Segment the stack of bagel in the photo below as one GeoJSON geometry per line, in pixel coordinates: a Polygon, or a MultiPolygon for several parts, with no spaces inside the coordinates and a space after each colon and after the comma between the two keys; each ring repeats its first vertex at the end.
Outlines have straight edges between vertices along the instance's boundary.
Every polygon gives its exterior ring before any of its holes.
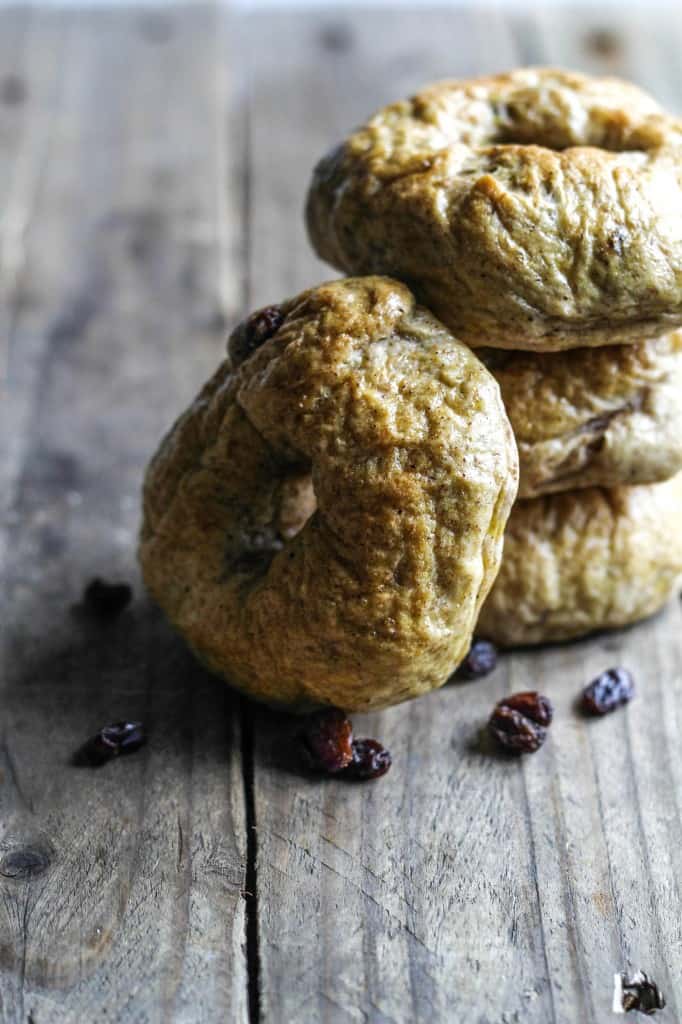
{"type": "Polygon", "coordinates": [[[163,440],[146,473],[140,559],[147,588],[205,665],[254,698],[302,710],[331,704],[349,711],[379,708],[418,696],[443,684],[468,652],[474,631],[505,646],[559,640],[636,621],[661,607],[682,570],[682,331],[682,123],[664,114],[652,99],[624,82],[531,68],[475,81],[442,83],[382,110],[317,165],[306,204],[309,234],[319,256],[349,275],[254,312],[233,330],[226,359],[163,440]]]}
{"type": "Polygon", "coordinates": [[[476,353],[498,381],[520,453],[519,498],[508,521],[501,569],[480,616],[478,633],[506,646],[562,640],[635,622],[663,606],[682,571],[682,332],[675,329],[682,323],[682,121],[664,113],[650,96],[623,81],[544,69],[523,69],[494,77],[437,84],[380,111],[316,166],[306,208],[309,233],[318,255],[347,274],[387,274],[408,284],[421,302],[476,353]]]}

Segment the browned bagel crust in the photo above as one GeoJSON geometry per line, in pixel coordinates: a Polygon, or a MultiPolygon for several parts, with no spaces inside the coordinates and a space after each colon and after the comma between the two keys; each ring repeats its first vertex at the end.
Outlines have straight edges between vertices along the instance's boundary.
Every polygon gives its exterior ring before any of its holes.
{"type": "Polygon", "coordinates": [[[652,485],[609,489],[595,488],[562,493],[517,503],[508,522],[502,566],[494,586],[482,610],[477,632],[503,646],[527,645],[572,639],[595,631],[625,626],[651,615],[664,605],[682,572],[682,474],[669,481],[652,485]]]}
{"type": "Polygon", "coordinates": [[[314,289],[254,317],[232,336],[230,348],[238,365],[223,364],[162,443],[146,474],[140,556],[145,582],[169,618],[208,667],[259,700],[302,707],[329,704],[351,710],[381,707],[412,698],[442,684],[467,651],[479,610],[499,567],[504,527],[517,489],[517,451],[496,383],[474,354],[415,302],[407,287],[383,277],[334,282],[314,289]],[[305,482],[311,472],[318,506],[313,516],[305,482]],[[279,326],[250,354],[249,339],[266,336],[273,323],[279,326]]]}
{"type": "Polygon", "coordinates": [[[499,383],[519,449],[520,465],[519,498],[586,487],[663,482],[682,470],[682,331],[662,337],[627,346],[610,346],[597,349],[577,349],[559,353],[534,353],[476,350],[499,383]]]}
{"type": "Polygon", "coordinates": [[[409,283],[426,305],[469,345],[549,351],[630,342],[662,334],[682,324],[682,122],[661,112],[654,100],[628,82],[549,69],[523,69],[493,77],[439,83],[383,109],[317,165],[308,196],[307,219],[311,240],[321,258],[348,273],[388,273],[409,283]]]}

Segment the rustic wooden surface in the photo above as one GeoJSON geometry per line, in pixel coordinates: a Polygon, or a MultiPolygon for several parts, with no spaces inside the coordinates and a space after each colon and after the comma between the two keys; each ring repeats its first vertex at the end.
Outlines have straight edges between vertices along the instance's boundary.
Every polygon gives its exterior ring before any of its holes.
{"type": "Polygon", "coordinates": [[[627,632],[563,647],[505,657],[494,675],[477,684],[453,685],[415,704],[356,720],[356,731],[380,737],[394,751],[394,769],[376,785],[353,786],[301,778],[291,754],[291,722],[246,705],[198,669],[141,593],[134,557],[141,470],[157,439],[220,357],[226,328],[245,310],[331,276],[306,247],[300,212],[311,164],[325,149],[376,106],[438,76],[482,73],[526,62],[548,62],[631,75],[673,107],[682,108],[682,16],[645,9],[554,11],[345,12],[236,16],[203,6],[143,11],[0,9],[0,323],[4,385],[0,413],[3,590],[0,719],[0,1020],[9,1024],[109,1022],[463,1022],[467,1024],[603,1024],[610,1019],[612,972],[632,966],[654,974],[669,1002],[660,1020],[682,1021],[682,648],[679,600],[654,621],[627,632]],[[550,741],[538,756],[518,763],[481,751],[477,735],[493,701],[511,689],[542,688],[557,704],[550,741]],[[69,754],[96,726],[123,715],[148,720],[152,737],[144,752],[94,772],[70,767],[69,754]],[[573,695],[598,670],[622,661],[638,676],[639,700],[607,721],[586,724],[572,710],[573,695]],[[137,598],[115,625],[98,628],[75,607],[84,583],[96,574],[133,580],[137,598]]]}

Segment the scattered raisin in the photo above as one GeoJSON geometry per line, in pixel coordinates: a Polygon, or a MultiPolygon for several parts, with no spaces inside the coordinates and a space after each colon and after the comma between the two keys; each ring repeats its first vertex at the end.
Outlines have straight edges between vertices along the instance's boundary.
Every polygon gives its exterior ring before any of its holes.
{"type": "Polygon", "coordinates": [[[241,364],[272,336],[276,333],[284,321],[284,315],[280,307],[276,305],[272,305],[255,312],[245,320],[240,323],[230,336],[228,343],[228,353],[234,366],[241,364]]]}
{"type": "Polygon", "coordinates": [[[110,583],[99,578],[90,581],[84,592],[83,602],[87,610],[95,616],[102,619],[117,617],[130,602],[132,598],[132,588],[126,583],[110,583]]]}
{"type": "Polygon", "coordinates": [[[625,1012],[638,1011],[646,1015],[653,1015],[656,1011],[665,1007],[666,1003],[664,996],[654,981],[648,978],[645,972],[639,971],[631,976],[620,974],[622,1008],[625,1012]]]}
{"type": "Polygon", "coordinates": [[[535,691],[523,691],[507,697],[499,703],[516,711],[537,724],[546,727],[551,724],[553,717],[553,707],[549,699],[535,691]]]}
{"type": "Polygon", "coordinates": [[[319,712],[310,716],[301,737],[304,752],[311,767],[317,771],[334,775],[350,765],[353,759],[353,739],[351,723],[342,711],[334,709],[319,712]]]}
{"type": "Polygon", "coordinates": [[[372,739],[361,739],[352,741],[352,751],[353,755],[351,763],[343,770],[343,777],[360,780],[369,780],[378,778],[385,774],[391,766],[392,762],[390,751],[377,741],[372,739]]]}
{"type": "Polygon", "coordinates": [[[503,699],[495,706],[488,724],[489,731],[505,749],[515,753],[533,753],[542,746],[546,738],[546,729],[551,723],[553,715],[552,706],[548,699],[533,691],[528,691],[515,694],[503,699]]]}
{"type": "Polygon", "coordinates": [[[74,756],[74,763],[78,765],[99,766],[120,755],[131,753],[139,749],[146,741],[146,733],[143,724],[135,721],[131,722],[122,721],[105,726],[81,746],[74,756]]]}
{"type": "Polygon", "coordinates": [[[582,692],[580,702],[581,709],[586,713],[592,715],[604,715],[629,702],[634,696],[634,681],[632,675],[627,669],[619,667],[607,670],[590,683],[582,692]]]}
{"type": "Polygon", "coordinates": [[[492,672],[497,664],[497,650],[494,644],[485,640],[474,639],[471,648],[465,658],[455,672],[454,678],[458,680],[469,681],[484,677],[492,672]]]}

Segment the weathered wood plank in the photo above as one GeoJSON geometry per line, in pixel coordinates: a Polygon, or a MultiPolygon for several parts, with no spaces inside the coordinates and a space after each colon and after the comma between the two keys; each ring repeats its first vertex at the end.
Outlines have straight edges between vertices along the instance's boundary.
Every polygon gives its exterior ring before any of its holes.
{"type": "Polygon", "coordinates": [[[5,589],[0,727],[0,866],[46,868],[25,878],[0,876],[0,1020],[12,1022],[245,1020],[248,1015],[244,907],[247,808],[257,824],[257,931],[249,927],[252,984],[259,966],[262,1021],[468,1021],[602,1024],[609,1009],[612,971],[641,966],[659,978],[676,1019],[682,1009],[680,766],[681,606],[632,632],[505,659],[495,675],[475,686],[449,688],[413,705],[356,720],[357,730],[384,739],[396,756],[391,775],[376,785],[352,787],[300,778],[284,738],[296,725],[263,712],[250,712],[243,773],[238,703],[198,669],[141,596],[133,560],[141,469],[160,432],[210,371],[222,348],[221,325],[242,310],[332,276],[307,247],[300,214],[311,166],[325,148],[374,107],[435,77],[487,72],[530,60],[631,75],[679,108],[680,16],[635,12],[617,21],[599,9],[503,16],[497,11],[268,14],[250,19],[237,40],[210,9],[62,15],[18,9],[0,12],[0,337],[10,350],[0,420],[5,589]],[[501,693],[534,686],[551,694],[558,711],[550,742],[538,757],[519,765],[479,752],[478,730],[501,693]],[[124,715],[147,718],[153,735],[146,753],[91,774],[68,766],[69,753],[97,724],[124,715]],[[614,662],[627,662],[637,674],[641,697],[627,712],[588,724],[571,713],[575,692],[590,676],[614,662]],[[67,610],[94,573],[133,578],[139,597],[119,622],[104,631],[67,610]],[[2,104],[2,83],[10,73],[26,84],[25,100],[2,104]],[[241,69],[249,65],[250,103],[242,103],[241,69]]]}
{"type": "MultiPolygon", "coordinates": [[[[630,632],[564,647],[507,656],[494,676],[473,686],[450,687],[418,703],[356,721],[359,732],[379,736],[396,754],[390,777],[365,788],[308,781],[297,774],[283,736],[296,726],[265,713],[256,714],[255,800],[261,1005],[262,1020],[473,1021],[602,1024],[610,1010],[612,974],[628,966],[645,968],[659,979],[677,1016],[680,1003],[680,819],[676,781],[681,676],[680,609],[673,605],[665,615],[630,632]],[[521,764],[479,753],[477,734],[495,700],[509,690],[529,688],[550,693],[558,711],[550,742],[541,754],[521,764]],[[608,664],[628,663],[637,675],[642,696],[627,712],[600,723],[588,723],[575,716],[573,702],[580,687],[608,664]]],[[[252,304],[271,301],[333,274],[307,251],[300,213],[311,166],[321,153],[376,106],[431,79],[500,70],[524,62],[554,63],[634,76],[672,103],[678,71],[654,65],[665,21],[642,14],[617,19],[598,9],[505,15],[489,11],[343,13],[253,18],[250,25],[251,95],[250,132],[250,272],[252,304]]]]}
{"type": "Polygon", "coordinates": [[[9,508],[4,558],[2,742],[0,789],[0,870],[31,854],[46,870],[23,878],[0,875],[0,1019],[10,1022],[245,1020],[247,991],[244,940],[245,825],[238,703],[195,665],[142,595],[134,563],[142,468],[159,435],[213,367],[222,343],[222,304],[237,293],[219,287],[219,265],[236,266],[241,246],[241,220],[233,200],[222,199],[220,237],[217,226],[220,168],[237,177],[244,156],[239,131],[230,132],[225,152],[226,96],[217,72],[226,47],[215,10],[198,7],[148,13],[133,11],[40,15],[31,30],[24,75],[38,110],[26,131],[27,154],[16,158],[35,184],[9,197],[25,219],[23,264],[12,287],[8,382],[11,422],[1,436],[19,435],[3,468],[3,493],[9,508]],[[150,744],[142,754],[91,773],[67,763],[77,744],[103,721],[139,716],[150,724],[150,744]],[[133,606],[110,628],[98,627],[68,610],[95,573],[134,580],[137,596],[133,606]]]}

